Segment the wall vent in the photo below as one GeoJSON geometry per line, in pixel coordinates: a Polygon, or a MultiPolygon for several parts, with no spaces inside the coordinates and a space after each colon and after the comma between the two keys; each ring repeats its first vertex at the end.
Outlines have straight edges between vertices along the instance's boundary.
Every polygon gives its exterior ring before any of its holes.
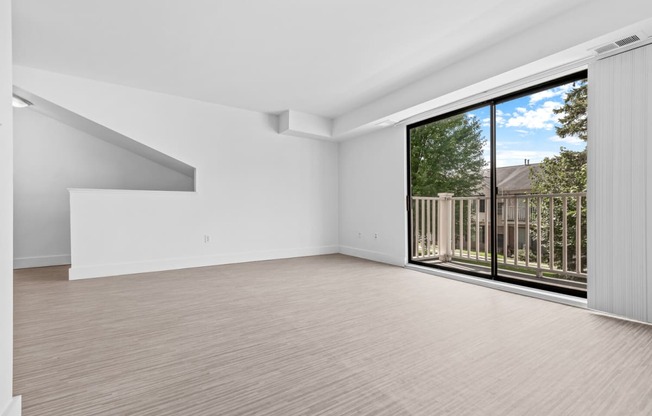
{"type": "Polygon", "coordinates": [[[610,43],[608,44],[595,49],[595,51],[599,54],[607,52],[617,48],[619,47],[614,43],[610,43]]]}
{"type": "Polygon", "coordinates": [[[620,47],[624,46],[626,45],[640,40],[640,39],[637,35],[633,35],[622,39],[615,42],[614,43],[620,47]]]}
{"type": "Polygon", "coordinates": [[[598,47],[592,48],[592,50],[598,54],[601,54],[629,45],[647,38],[643,32],[639,32],[615,41],[604,44],[598,47]]]}

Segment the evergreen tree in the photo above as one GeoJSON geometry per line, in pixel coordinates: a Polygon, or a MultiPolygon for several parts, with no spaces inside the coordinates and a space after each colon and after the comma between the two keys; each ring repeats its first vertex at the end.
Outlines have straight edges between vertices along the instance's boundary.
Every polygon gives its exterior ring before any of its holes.
{"type": "Polygon", "coordinates": [[[562,115],[559,119],[560,126],[556,130],[558,136],[562,138],[569,137],[577,137],[587,142],[587,103],[588,93],[586,79],[575,83],[571,91],[567,94],[562,107],[553,110],[554,114],[562,115]]]}
{"type": "MultiPolygon", "coordinates": [[[[531,169],[530,174],[533,194],[557,194],[586,192],[587,186],[587,156],[586,149],[579,151],[574,151],[561,147],[558,155],[546,158],[542,161],[538,170],[531,169]]],[[[566,95],[563,106],[553,111],[560,116],[559,121],[560,125],[556,129],[557,135],[562,138],[575,137],[587,142],[587,84],[585,79],[576,83],[571,91],[566,95]]],[[[544,198],[541,215],[542,230],[541,239],[542,249],[544,253],[544,261],[549,262],[550,258],[549,254],[553,252],[556,267],[561,268],[563,253],[563,204],[561,198],[553,198],[553,208],[551,213],[550,206],[550,199],[544,198]],[[554,245],[550,248],[550,219],[553,215],[553,225],[554,245]]],[[[581,243],[581,252],[586,254],[586,200],[583,201],[581,210],[578,211],[577,198],[569,197],[567,201],[566,219],[567,223],[567,265],[569,270],[575,270],[578,259],[576,257],[576,228],[579,222],[582,232],[581,243]]],[[[586,264],[586,258],[579,259],[582,269],[586,264]]]]}

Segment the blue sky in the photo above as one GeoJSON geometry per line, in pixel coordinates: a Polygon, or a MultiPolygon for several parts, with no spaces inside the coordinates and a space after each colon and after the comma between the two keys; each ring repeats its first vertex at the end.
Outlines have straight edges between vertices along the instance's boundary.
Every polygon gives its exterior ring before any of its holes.
{"type": "MultiPolygon", "coordinates": [[[[497,119],[496,162],[498,167],[524,164],[524,159],[529,159],[531,163],[541,162],[544,158],[558,154],[561,146],[578,152],[586,147],[586,143],[577,138],[559,138],[554,127],[559,125],[558,116],[553,113],[554,109],[562,106],[566,93],[572,89],[572,83],[567,84],[497,105],[496,110],[497,119]]],[[[471,117],[477,117],[482,123],[483,133],[487,141],[485,148],[485,159],[489,162],[489,106],[466,113],[471,117]]]]}

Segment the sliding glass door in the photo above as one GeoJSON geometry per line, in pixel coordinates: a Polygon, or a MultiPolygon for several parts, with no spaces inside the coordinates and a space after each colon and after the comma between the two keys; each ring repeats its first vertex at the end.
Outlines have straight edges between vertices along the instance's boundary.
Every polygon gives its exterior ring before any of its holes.
{"type": "Polygon", "coordinates": [[[581,73],[449,113],[408,126],[409,236],[410,262],[497,280],[582,296],[586,294],[586,73],[581,73]]]}

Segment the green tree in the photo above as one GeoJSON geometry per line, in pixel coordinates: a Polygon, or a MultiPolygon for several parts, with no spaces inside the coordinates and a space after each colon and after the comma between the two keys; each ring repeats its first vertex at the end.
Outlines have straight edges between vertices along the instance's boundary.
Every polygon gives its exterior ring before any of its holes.
{"type": "Polygon", "coordinates": [[[560,126],[556,130],[558,136],[563,138],[568,137],[577,137],[586,142],[587,140],[587,111],[588,93],[586,79],[576,83],[566,97],[563,106],[554,110],[554,114],[561,115],[559,119],[560,126]]]}
{"type": "MultiPolygon", "coordinates": [[[[586,192],[587,186],[587,156],[586,149],[579,151],[574,151],[561,147],[558,155],[546,158],[541,162],[538,169],[531,168],[530,173],[532,192],[536,194],[557,194],[586,192]]],[[[560,115],[559,120],[560,125],[556,128],[557,135],[562,138],[575,137],[587,142],[587,84],[585,79],[576,83],[566,96],[563,104],[560,108],[553,110],[555,114],[560,115]]],[[[550,262],[550,252],[554,253],[554,261],[557,267],[561,267],[563,255],[563,222],[564,218],[563,203],[562,198],[553,198],[553,207],[550,211],[550,198],[544,198],[541,213],[542,232],[541,243],[545,261],[550,262]],[[554,247],[550,247],[550,218],[552,214],[553,224],[554,247]]],[[[570,270],[575,270],[578,259],[576,257],[576,228],[579,223],[583,231],[580,243],[582,253],[586,253],[586,200],[578,212],[577,197],[567,197],[566,202],[567,240],[567,265],[570,270]]],[[[580,265],[585,267],[586,259],[582,257],[580,265]]]]}
{"type": "Polygon", "coordinates": [[[411,183],[413,196],[437,196],[438,193],[449,192],[457,196],[467,196],[476,194],[481,190],[483,183],[482,171],[486,164],[483,155],[483,146],[486,140],[482,135],[480,121],[475,118],[462,114],[417,127],[410,131],[411,183]]]}
{"type": "MultiPolygon", "coordinates": [[[[586,167],[587,160],[586,149],[579,151],[573,151],[561,147],[558,155],[544,159],[538,170],[531,169],[530,173],[532,189],[535,193],[560,193],[585,192],[587,184],[586,167]]],[[[565,98],[562,106],[552,111],[559,116],[560,125],[556,127],[556,133],[561,138],[578,138],[585,142],[588,138],[587,129],[587,83],[585,79],[575,83],[565,98]]]]}
{"type": "Polygon", "coordinates": [[[574,193],[586,191],[587,177],[587,155],[586,150],[578,151],[574,151],[561,147],[559,154],[552,157],[545,158],[539,165],[538,169],[531,168],[530,172],[532,188],[533,193],[542,194],[574,193]]]}

